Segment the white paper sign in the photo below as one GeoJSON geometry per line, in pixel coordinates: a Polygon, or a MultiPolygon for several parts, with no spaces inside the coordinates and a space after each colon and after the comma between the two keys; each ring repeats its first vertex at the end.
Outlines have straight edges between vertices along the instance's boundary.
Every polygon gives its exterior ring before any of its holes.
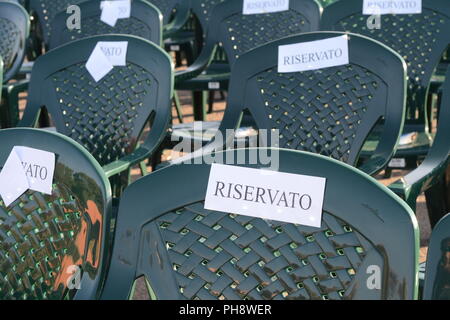
{"type": "Polygon", "coordinates": [[[363,7],[363,15],[372,15],[395,14],[422,14],[422,0],[364,0],[363,7]]]}
{"type": "Polygon", "coordinates": [[[394,158],[389,162],[388,167],[393,168],[402,168],[406,167],[406,160],[403,158],[394,158]]]}
{"type": "Polygon", "coordinates": [[[246,15],[258,14],[269,13],[279,12],[289,10],[289,0],[243,0],[243,14],[246,15]]]}
{"type": "Polygon", "coordinates": [[[278,72],[283,73],[296,72],[326,68],[328,67],[344,65],[349,63],[348,37],[345,35],[327,39],[288,45],[279,46],[278,55],[278,72]]]}
{"type": "Polygon", "coordinates": [[[127,54],[128,42],[125,41],[121,42],[117,42],[111,41],[109,42],[98,42],[96,46],[90,56],[86,64],[87,69],[96,82],[98,82],[112,70],[114,66],[126,66],[126,60],[127,54]]]}
{"type": "Polygon", "coordinates": [[[131,0],[114,0],[112,1],[101,1],[100,8],[102,9],[101,20],[107,24],[113,27],[116,25],[118,19],[123,19],[130,18],[131,12],[131,0]]]}
{"type": "Polygon", "coordinates": [[[52,192],[52,187],[55,165],[55,157],[54,153],[44,151],[27,147],[15,146],[11,152],[0,174],[0,194],[6,206],[8,206],[29,189],[35,191],[50,195],[52,192]]]}
{"type": "Polygon", "coordinates": [[[272,220],[317,227],[321,226],[322,215],[326,178],[293,174],[217,164],[212,164],[205,202],[205,209],[219,211],[272,220]]]}

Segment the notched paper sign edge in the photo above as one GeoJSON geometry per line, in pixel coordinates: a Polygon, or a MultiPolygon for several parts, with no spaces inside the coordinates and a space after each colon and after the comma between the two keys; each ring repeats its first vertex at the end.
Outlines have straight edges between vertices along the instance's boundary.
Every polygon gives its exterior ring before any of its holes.
{"type": "Polygon", "coordinates": [[[56,157],[54,153],[28,147],[20,146],[15,146],[11,151],[0,173],[0,196],[7,207],[9,206],[28,190],[32,190],[46,194],[51,195],[55,168],[56,157]],[[41,168],[40,173],[42,173],[43,166],[41,166],[44,161],[47,164],[45,172],[45,183],[37,183],[36,179],[27,176],[27,170],[31,170],[33,176],[33,168],[36,176],[38,168],[41,168]],[[29,157],[39,159],[33,163],[25,161],[29,157]]]}
{"type": "Polygon", "coordinates": [[[115,66],[126,66],[126,60],[128,52],[128,41],[99,41],[94,48],[85,65],[85,66],[89,73],[91,75],[95,82],[98,82],[105,77],[108,73],[112,71],[115,66]],[[125,50],[119,59],[108,58],[102,50],[102,46],[106,47],[108,46],[112,47],[115,44],[125,50]]]}
{"type": "Polygon", "coordinates": [[[131,0],[116,0],[112,1],[110,0],[106,0],[100,2],[100,8],[102,11],[101,15],[100,20],[105,23],[114,28],[119,19],[125,19],[130,18],[131,12],[131,0]],[[120,6],[125,6],[125,14],[120,12],[120,6]]]}
{"type": "Polygon", "coordinates": [[[204,209],[263,219],[267,221],[276,221],[319,228],[321,228],[327,178],[319,177],[243,167],[218,164],[212,164],[205,198],[204,209]],[[236,190],[236,186],[240,186],[239,197],[236,190]],[[305,207],[301,208],[304,200],[305,207]],[[309,200],[303,197],[308,196],[309,200]]]}

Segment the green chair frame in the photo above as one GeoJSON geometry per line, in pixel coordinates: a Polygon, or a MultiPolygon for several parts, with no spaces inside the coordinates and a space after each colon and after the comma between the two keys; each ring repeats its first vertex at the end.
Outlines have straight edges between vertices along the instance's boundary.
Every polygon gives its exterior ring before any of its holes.
{"type": "Polygon", "coordinates": [[[446,192],[448,181],[446,177],[446,171],[450,163],[450,148],[448,122],[450,124],[450,67],[446,75],[446,82],[444,83],[437,131],[433,144],[427,156],[420,166],[405,176],[393,183],[390,187],[393,191],[403,198],[411,207],[415,212],[417,198],[421,193],[425,192],[427,200],[428,211],[431,225],[434,226],[439,220],[444,215],[450,211],[449,205],[446,192]]]}
{"type": "Polygon", "coordinates": [[[56,161],[52,195],[46,195],[42,193],[29,190],[7,208],[0,199],[0,300],[80,299],[84,300],[97,299],[100,294],[109,256],[111,212],[111,190],[109,182],[100,166],[86,150],[72,140],[62,135],[38,129],[15,128],[0,130],[0,168],[4,164],[14,146],[25,146],[55,153],[56,161]],[[73,270],[71,266],[80,267],[80,289],[76,290],[68,285],[73,270]]]}
{"type": "MultiPolygon", "coordinates": [[[[124,194],[120,205],[110,267],[101,299],[126,299],[131,296],[134,280],[144,275],[152,299],[310,299],[417,299],[419,235],[417,221],[411,209],[383,185],[354,168],[330,158],[306,152],[280,149],[259,149],[265,152],[279,152],[279,172],[325,177],[327,181],[324,203],[322,227],[316,228],[259,219],[204,209],[204,202],[211,167],[207,164],[187,164],[175,165],[156,172],[139,180],[128,187],[124,194]],[[370,290],[366,284],[369,276],[367,267],[374,265],[379,266],[383,277],[381,290],[370,290]],[[176,180],[176,187],[172,189],[172,181],[176,180]],[[168,189],[172,194],[167,202],[168,189]]],[[[220,159],[249,159],[248,149],[239,149],[216,155],[220,159]]],[[[261,165],[258,158],[255,165],[239,165],[254,168],[264,168],[269,166],[261,165]]]]}
{"type": "Polygon", "coordinates": [[[426,265],[425,281],[423,297],[424,300],[450,300],[450,274],[448,266],[449,262],[449,258],[448,256],[450,249],[450,214],[446,214],[437,224],[433,230],[430,241],[428,251],[426,265]]]}
{"type": "MultiPolygon", "coordinates": [[[[142,38],[122,35],[104,35],[90,37],[72,42],[57,48],[38,58],[32,71],[28,102],[20,126],[35,127],[44,107],[51,115],[57,131],[74,139],[91,152],[104,169],[108,178],[123,172],[123,178],[113,183],[113,195],[118,195],[124,186],[129,183],[129,168],[150,157],[166,135],[171,118],[171,100],[173,92],[173,76],[171,58],[160,47],[142,38]],[[100,81],[96,83],[85,68],[85,64],[98,41],[128,41],[127,67],[116,67],[100,81]],[[151,129],[142,145],[139,145],[139,139],[146,125],[150,121],[151,129]]],[[[142,174],[147,174],[147,169],[141,165],[142,174]]]]}

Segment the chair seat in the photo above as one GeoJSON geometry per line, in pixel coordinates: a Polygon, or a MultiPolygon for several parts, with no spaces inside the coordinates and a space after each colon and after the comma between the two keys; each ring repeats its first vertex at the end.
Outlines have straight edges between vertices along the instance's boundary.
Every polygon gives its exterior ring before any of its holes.
{"type": "Polygon", "coordinates": [[[230,70],[228,64],[220,63],[212,64],[208,67],[206,71],[194,78],[179,82],[176,83],[175,86],[177,90],[192,90],[196,91],[219,90],[227,90],[230,74],[230,70]]]}
{"type": "MultiPolygon", "coordinates": [[[[185,141],[191,141],[191,144],[198,148],[203,146],[209,143],[214,137],[218,130],[220,125],[220,121],[206,121],[202,122],[201,121],[195,122],[173,125],[172,141],[178,142],[185,141]],[[194,130],[198,128],[201,128],[201,130],[194,130]]],[[[252,127],[243,127],[236,130],[235,140],[235,144],[239,143],[239,145],[245,143],[246,146],[250,146],[248,142],[248,137],[252,137],[257,136],[258,133],[257,130],[252,127]]]]}

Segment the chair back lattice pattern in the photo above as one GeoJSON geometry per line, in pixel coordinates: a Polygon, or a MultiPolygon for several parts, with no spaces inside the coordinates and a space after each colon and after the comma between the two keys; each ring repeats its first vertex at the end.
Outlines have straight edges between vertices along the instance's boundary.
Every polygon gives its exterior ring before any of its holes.
{"type": "Polygon", "coordinates": [[[264,14],[246,15],[242,13],[243,0],[228,0],[214,7],[211,19],[214,23],[208,27],[207,42],[211,41],[220,45],[224,50],[230,63],[233,64],[236,59],[245,52],[271,41],[295,34],[318,30],[319,25],[320,13],[319,7],[316,2],[308,0],[300,0],[290,1],[290,6],[289,10],[275,13],[264,14]]]}
{"type": "Polygon", "coordinates": [[[159,45],[161,42],[161,23],[158,10],[154,7],[143,1],[135,0],[131,4],[131,13],[129,19],[119,19],[114,27],[102,22],[100,18],[102,13],[100,8],[99,1],[87,1],[79,4],[80,10],[82,12],[81,21],[82,28],[78,30],[69,30],[66,25],[67,15],[64,11],[60,13],[54,18],[52,25],[53,32],[50,39],[50,50],[68,42],[84,38],[91,36],[109,34],[123,34],[137,36],[148,40],[159,45]]]}
{"type": "Polygon", "coordinates": [[[398,15],[381,15],[381,29],[369,29],[367,25],[367,16],[362,14],[363,1],[357,0],[338,1],[325,9],[322,20],[322,30],[326,31],[330,30],[351,32],[364,35],[379,41],[393,49],[403,57],[407,64],[408,76],[407,115],[408,119],[424,119],[424,104],[426,97],[426,93],[433,71],[438,64],[450,40],[447,30],[450,30],[450,3],[446,1],[423,1],[422,14],[398,15]]]}
{"type": "Polygon", "coordinates": [[[356,64],[350,64],[345,66],[333,67],[319,70],[293,73],[278,73],[276,67],[258,73],[253,79],[257,85],[259,95],[263,103],[260,107],[266,109],[260,111],[266,115],[270,129],[278,129],[280,133],[280,147],[285,148],[307,151],[328,156],[349,163],[349,159],[360,125],[364,122],[368,108],[377,95],[385,96],[385,90],[378,90],[386,85],[384,81],[376,74],[356,64]]]}
{"type": "Polygon", "coordinates": [[[114,68],[100,83],[96,83],[89,74],[85,67],[85,63],[80,63],[66,68],[51,75],[56,102],[53,107],[61,111],[62,117],[62,123],[68,136],[78,142],[91,152],[101,165],[110,163],[132,152],[135,148],[137,142],[136,133],[136,125],[139,116],[147,113],[148,108],[143,102],[147,96],[156,90],[157,82],[148,71],[135,64],[129,63],[126,67],[114,68]]]}
{"type": "Polygon", "coordinates": [[[11,79],[19,69],[25,54],[25,43],[28,32],[29,25],[28,20],[29,19],[28,15],[24,9],[12,2],[2,2],[0,5],[0,55],[3,60],[4,69],[3,72],[5,73],[4,80],[5,82],[11,79]]]}
{"type": "MultiPolygon", "coordinates": [[[[28,141],[28,146],[54,152],[57,158],[51,195],[29,190],[7,207],[0,198],[0,300],[71,299],[81,293],[71,278],[75,273],[79,281],[97,281],[103,266],[103,251],[105,231],[109,229],[107,225],[108,196],[106,178],[102,181],[99,177],[100,167],[94,168],[86,158],[79,146],[54,134],[31,129],[14,129],[16,132],[6,132],[1,138],[10,140],[1,147],[0,170],[13,146],[20,141],[28,141]],[[21,135],[26,130],[32,134],[21,135]],[[33,143],[40,139],[42,143],[33,143]],[[23,136],[28,140],[20,140],[23,136]]],[[[86,298],[95,298],[97,294],[95,286],[90,286],[88,282],[84,282],[86,298]]]]}
{"type": "Polygon", "coordinates": [[[103,35],[78,40],[52,50],[38,60],[32,73],[29,100],[22,121],[22,126],[34,126],[39,109],[45,106],[51,115],[58,132],[70,137],[85,147],[101,165],[106,165],[133,152],[145,126],[150,121],[156,121],[148,137],[154,139],[165,130],[164,126],[169,122],[170,109],[171,83],[172,78],[170,57],[158,46],[138,37],[122,35],[103,35]],[[116,66],[97,83],[86,69],[86,63],[92,51],[99,41],[127,41],[128,45],[126,66],[116,66]],[[71,52],[76,52],[75,57],[71,52]]]}
{"type": "Polygon", "coordinates": [[[48,46],[49,44],[52,32],[52,23],[57,14],[61,12],[66,12],[67,8],[71,5],[77,5],[81,3],[86,0],[30,0],[30,9],[33,13],[37,15],[38,20],[41,30],[44,43],[48,46]]]}
{"type": "Polygon", "coordinates": [[[260,300],[283,299],[347,299],[346,293],[368,252],[378,252],[367,239],[345,222],[324,211],[323,224],[321,228],[313,228],[263,220],[254,218],[205,210],[203,201],[164,215],[157,220],[163,241],[166,245],[170,261],[176,273],[176,279],[182,295],[188,299],[243,299],[260,300]]]}

